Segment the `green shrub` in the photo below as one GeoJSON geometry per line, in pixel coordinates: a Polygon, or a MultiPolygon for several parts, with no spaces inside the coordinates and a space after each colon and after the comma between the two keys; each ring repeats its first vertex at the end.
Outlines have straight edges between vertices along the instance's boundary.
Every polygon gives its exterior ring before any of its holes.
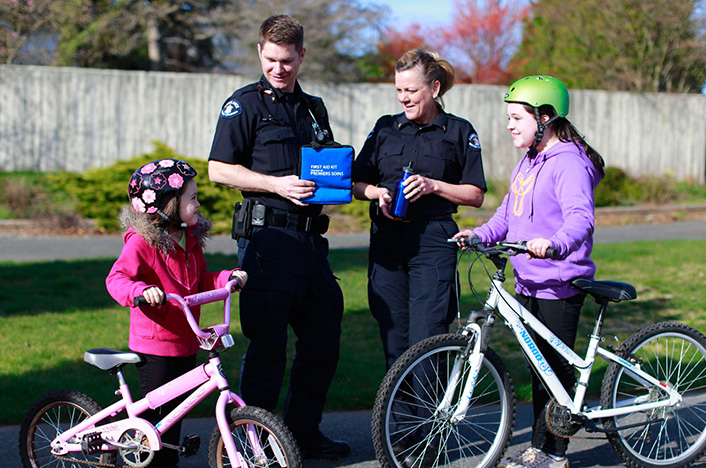
{"type": "Polygon", "coordinates": [[[12,173],[0,173],[0,219],[38,219],[43,220],[60,217],[71,217],[74,210],[73,203],[63,191],[55,192],[49,191],[45,185],[45,179],[44,174],[36,172],[16,172],[12,173]]]}
{"type": "MultiPolygon", "coordinates": [[[[128,203],[127,184],[134,170],[149,162],[166,158],[182,159],[191,164],[199,174],[197,178],[201,211],[214,222],[214,233],[227,233],[230,229],[234,202],[242,199],[241,192],[209,181],[206,160],[181,156],[163,143],[154,142],[155,151],[124,161],[120,161],[108,167],[79,173],[64,172],[56,174],[28,173],[0,173],[0,218],[61,218],[60,225],[80,223],[75,213],[94,222],[96,228],[105,232],[119,232],[117,217],[120,207],[128,203]]],[[[678,182],[669,176],[634,179],[621,169],[607,166],[605,176],[595,191],[596,207],[627,205],[643,203],[665,204],[686,199],[692,202],[701,202],[706,196],[706,186],[685,182],[678,182]]],[[[354,200],[350,204],[326,206],[324,211],[333,217],[331,228],[338,231],[363,231],[369,228],[369,202],[354,200]]],[[[509,184],[505,181],[487,181],[488,188],[482,210],[493,211],[500,205],[509,184]]],[[[476,208],[460,207],[456,218],[463,227],[471,227],[477,224],[476,208]]]]}
{"type": "Polygon", "coordinates": [[[636,179],[630,178],[624,170],[614,167],[606,167],[606,173],[604,178],[595,190],[595,203],[597,207],[627,205],[639,203],[664,204],[678,201],[682,197],[681,193],[685,191],[682,185],[676,183],[673,177],[667,175],[660,177],[643,177],[636,179]]]}
{"type": "Polygon", "coordinates": [[[628,199],[644,203],[657,204],[665,204],[677,201],[681,198],[673,177],[666,176],[660,177],[644,177],[640,178],[628,185],[626,190],[628,199]]]}
{"type": "Polygon", "coordinates": [[[108,167],[89,170],[82,173],[73,173],[65,172],[48,175],[48,180],[54,191],[67,193],[76,200],[76,210],[84,217],[93,219],[97,228],[107,232],[114,232],[120,229],[117,216],[121,207],[128,203],[127,192],[128,181],[136,169],[149,162],[167,158],[181,159],[192,165],[198,173],[197,182],[202,212],[214,221],[218,231],[225,231],[230,225],[234,200],[241,198],[239,192],[211,182],[208,177],[207,161],[178,155],[172,149],[161,143],[155,142],[155,150],[151,153],[136,157],[126,161],[120,161],[108,167]]]}
{"type": "Polygon", "coordinates": [[[604,177],[595,190],[595,203],[597,207],[604,206],[613,206],[621,204],[621,201],[625,201],[626,196],[625,192],[625,188],[629,180],[627,174],[621,169],[614,167],[606,167],[604,177]]]}

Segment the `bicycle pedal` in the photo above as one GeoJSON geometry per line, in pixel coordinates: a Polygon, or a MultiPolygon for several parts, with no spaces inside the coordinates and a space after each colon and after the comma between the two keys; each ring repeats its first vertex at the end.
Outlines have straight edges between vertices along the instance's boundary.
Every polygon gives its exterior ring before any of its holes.
{"type": "Polygon", "coordinates": [[[189,435],[184,437],[182,444],[182,448],[181,455],[185,457],[189,457],[196,454],[200,446],[200,437],[196,435],[189,435]]]}
{"type": "Polygon", "coordinates": [[[92,455],[100,452],[103,442],[102,435],[98,432],[93,432],[95,433],[86,434],[82,437],[81,442],[81,449],[84,455],[92,455]]]}

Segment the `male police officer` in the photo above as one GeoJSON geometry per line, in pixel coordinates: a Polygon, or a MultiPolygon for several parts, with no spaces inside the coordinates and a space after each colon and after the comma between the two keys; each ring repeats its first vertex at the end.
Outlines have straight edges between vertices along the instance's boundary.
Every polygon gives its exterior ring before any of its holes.
{"type": "Polygon", "coordinates": [[[321,205],[308,205],[300,201],[314,193],[314,183],[297,177],[300,146],[316,141],[321,142],[333,139],[327,112],[321,99],[303,93],[296,79],[305,54],[302,25],[291,16],[277,15],[269,18],[261,25],[258,49],[263,75],[259,81],[236,91],[222,107],[209,158],[209,175],[211,180],[242,191],[244,199],[234,215],[234,232],[238,240],[239,265],[249,274],[248,286],[240,293],[240,315],[243,334],[250,340],[243,362],[241,377],[241,394],[247,404],[273,410],[277,404],[286,365],[287,328],[290,324],[297,338],[284,414],[285,421],[297,440],[305,457],[332,458],[348,455],[350,449],[347,443],[329,439],[320,432],[319,427],[327,392],[338,362],[343,304],[342,293],[327,261],[328,241],[321,236],[328,229],[328,217],[321,214],[321,205]]]}

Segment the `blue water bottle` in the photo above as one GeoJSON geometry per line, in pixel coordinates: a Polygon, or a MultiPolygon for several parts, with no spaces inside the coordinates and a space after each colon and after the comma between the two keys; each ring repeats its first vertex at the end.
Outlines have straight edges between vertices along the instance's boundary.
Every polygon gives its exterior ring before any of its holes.
{"type": "Polygon", "coordinates": [[[391,209],[391,215],[400,218],[404,218],[406,215],[409,203],[408,199],[405,198],[404,187],[403,182],[414,173],[412,166],[412,161],[407,166],[403,167],[403,174],[401,179],[396,186],[391,209]]]}

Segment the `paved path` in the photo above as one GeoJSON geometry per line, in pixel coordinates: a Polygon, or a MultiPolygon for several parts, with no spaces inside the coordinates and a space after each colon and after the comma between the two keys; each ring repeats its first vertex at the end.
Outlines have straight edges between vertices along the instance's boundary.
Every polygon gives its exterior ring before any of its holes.
{"type": "MultiPolygon", "coordinates": [[[[304,468],[348,467],[353,468],[380,468],[376,459],[370,435],[370,411],[355,411],[353,412],[326,413],[322,425],[322,430],[331,437],[348,440],[352,448],[351,454],[347,457],[336,460],[328,460],[310,459],[304,460],[304,468]]],[[[570,446],[570,460],[572,468],[604,467],[609,468],[623,466],[605,439],[575,439],[570,446]]],[[[182,434],[195,434],[201,436],[201,446],[197,454],[191,457],[181,459],[179,466],[183,468],[203,468],[207,466],[209,436],[215,426],[215,420],[203,418],[185,420],[182,434]]],[[[22,468],[19,459],[17,444],[18,432],[17,426],[0,426],[0,465],[4,468],[22,468]]],[[[530,440],[531,410],[530,405],[521,405],[518,409],[516,428],[508,453],[513,454],[528,445],[530,440]]],[[[586,435],[582,430],[577,435],[586,435]]]]}
{"type": "MultiPolygon", "coordinates": [[[[117,258],[122,248],[121,236],[36,236],[13,234],[0,234],[0,261],[30,262],[104,257],[109,258],[117,258]]],[[[699,239],[706,238],[706,220],[655,224],[603,227],[596,228],[594,239],[596,243],[606,243],[630,241],[679,239],[699,239]]],[[[366,248],[368,244],[368,232],[327,235],[332,249],[353,248],[366,248]]],[[[236,243],[227,236],[219,235],[209,240],[206,251],[212,253],[235,253],[236,243]]]]}

